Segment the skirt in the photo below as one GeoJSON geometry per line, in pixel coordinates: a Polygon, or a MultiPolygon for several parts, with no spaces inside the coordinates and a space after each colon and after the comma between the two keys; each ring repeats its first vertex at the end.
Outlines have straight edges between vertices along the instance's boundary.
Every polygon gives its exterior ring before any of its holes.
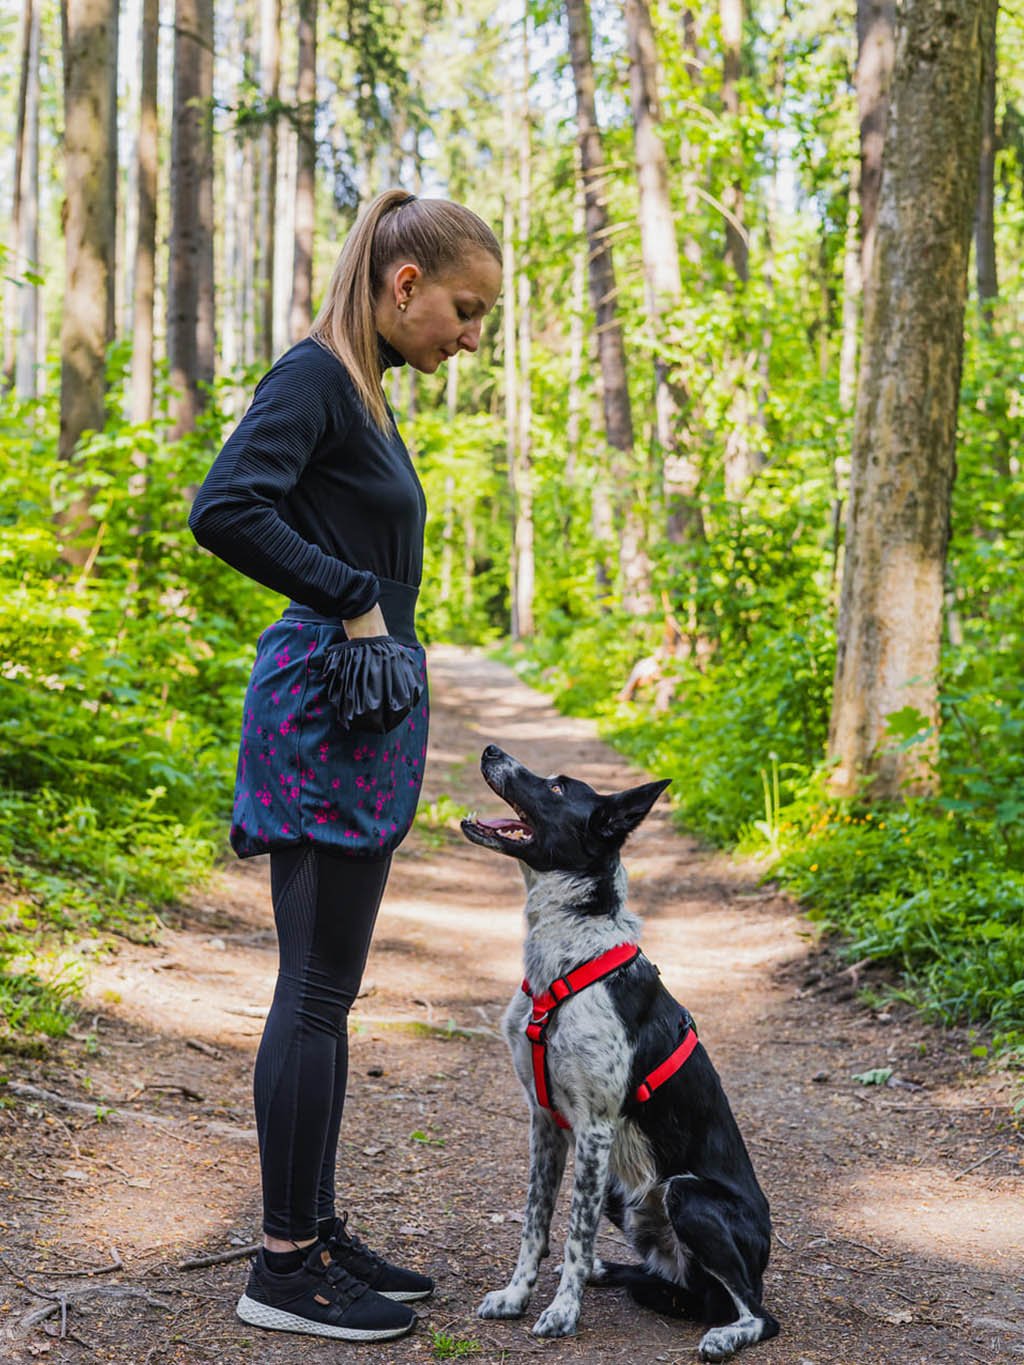
{"type": "Polygon", "coordinates": [[[325,649],[348,638],[341,623],[294,602],[260,637],[245,700],[230,839],[234,851],[243,858],[302,843],[316,844],[363,861],[388,858],[408,833],[414,818],[424,773],[429,717],[425,650],[416,638],[414,621],[417,588],[383,579],[380,603],[390,632],[408,651],[424,686],[422,695],[410,714],[387,734],[343,730],[328,696],[321,674],[325,649]]]}

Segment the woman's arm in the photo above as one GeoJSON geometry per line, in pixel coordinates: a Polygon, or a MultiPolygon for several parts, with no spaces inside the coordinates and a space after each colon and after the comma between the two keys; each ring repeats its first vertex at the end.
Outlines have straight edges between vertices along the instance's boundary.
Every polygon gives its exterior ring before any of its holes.
{"type": "Polygon", "coordinates": [[[332,428],[341,439],[354,415],[353,400],[341,386],[337,362],[324,351],[317,355],[309,347],[286,354],[259,383],[253,402],[213,464],[195,500],[188,522],[199,544],[251,578],[326,615],[355,622],[373,609],[381,592],[376,574],[355,568],[304,539],[280,517],[276,504],[294,487],[321,440],[332,428]]]}

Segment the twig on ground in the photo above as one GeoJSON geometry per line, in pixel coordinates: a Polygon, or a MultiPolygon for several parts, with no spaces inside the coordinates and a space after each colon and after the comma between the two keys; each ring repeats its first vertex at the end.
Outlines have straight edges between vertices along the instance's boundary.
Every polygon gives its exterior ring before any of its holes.
{"type": "Polygon", "coordinates": [[[241,1247],[233,1248],[227,1251],[189,1259],[177,1265],[177,1270],[191,1270],[234,1261],[257,1253],[259,1249],[259,1242],[241,1247]]]}
{"type": "Polygon", "coordinates": [[[777,1241],[787,1250],[791,1252],[794,1250],[793,1246],[784,1239],[778,1231],[777,1229],[773,1228],[772,1231],[777,1241]]]}
{"type": "Polygon", "coordinates": [[[116,1248],[112,1246],[109,1251],[113,1259],[109,1265],[73,1270],[62,1270],[49,1266],[31,1270],[25,1273],[39,1275],[53,1275],[61,1278],[70,1277],[91,1277],[124,1269],[124,1264],[116,1248]]]}
{"type": "Polygon", "coordinates": [[[198,1039],[190,1038],[185,1040],[187,1046],[199,1052],[216,1060],[223,1060],[223,1054],[220,1050],[198,1039]]]}
{"type": "Polygon", "coordinates": [[[953,1181],[958,1181],[966,1175],[977,1169],[984,1164],[998,1155],[1002,1153],[1004,1149],[1000,1146],[974,1162],[953,1176],[953,1181]]]}

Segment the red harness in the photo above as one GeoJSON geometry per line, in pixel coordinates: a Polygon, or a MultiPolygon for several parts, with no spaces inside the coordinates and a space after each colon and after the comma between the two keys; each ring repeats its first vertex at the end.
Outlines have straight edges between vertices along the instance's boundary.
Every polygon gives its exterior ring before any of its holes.
{"type": "MultiPolygon", "coordinates": [[[[564,1001],[634,960],[641,953],[638,944],[622,943],[575,968],[563,977],[556,979],[542,994],[534,995],[527,980],[522,981],[522,989],[532,1000],[532,1016],[524,1031],[532,1045],[533,1073],[538,1104],[552,1112],[558,1126],[567,1129],[572,1126],[551,1104],[546,1059],[546,1035],[553,1013],[564,1001]]],[[[684,1039],[671,1054],[642,1080],[632,1098],[641,1103],[645,1102],[680,1069],[692,1053],[698,1042],[696,1029],[690,1020],[684,1039]]]]}

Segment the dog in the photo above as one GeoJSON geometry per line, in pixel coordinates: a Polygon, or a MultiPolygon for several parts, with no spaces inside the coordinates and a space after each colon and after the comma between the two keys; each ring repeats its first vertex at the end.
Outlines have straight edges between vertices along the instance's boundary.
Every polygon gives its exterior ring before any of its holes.
{"type": "Polygon", "coordinates": [[[558,1290],[531,1329],[539,1337],[559,1338],[576,1332],[586,1282],[626,1286],[636,1302],[666,1314],[711,1324],[698,1345],[701,1361],[723,1361],[745,1346],[776,1336],[779,1324],[762,1306],[762,1281],[772,1239],[769,1208],[717,1074],[697,1038],[692,1019],[661,984],[657,969],[638,949],[640,921],[628,908],[620,848],[670,782],[661,780],[606,796],[570,776],[540,777],[492,744],[480,760],[484,780],[514,811],[515,819],[464,819],[461,828],[470,842],[518,859],[526,884],[525,981],[505,1012],[503,1030],[531,1112],[530,1171],[518,1262],[507,1287],[487,1294],[476,1312],[484,1319],[515,1319],[525,1314],[547,1246],[551,1218],[566,1159],[570,1126],[574,1145],[574,1179],[568,1230],[558,1290]],[[638,1265],[604,1264],[594,1256],[595,1237],[602,1210],[618,1225],[642,1263],[638,1265]]]}

